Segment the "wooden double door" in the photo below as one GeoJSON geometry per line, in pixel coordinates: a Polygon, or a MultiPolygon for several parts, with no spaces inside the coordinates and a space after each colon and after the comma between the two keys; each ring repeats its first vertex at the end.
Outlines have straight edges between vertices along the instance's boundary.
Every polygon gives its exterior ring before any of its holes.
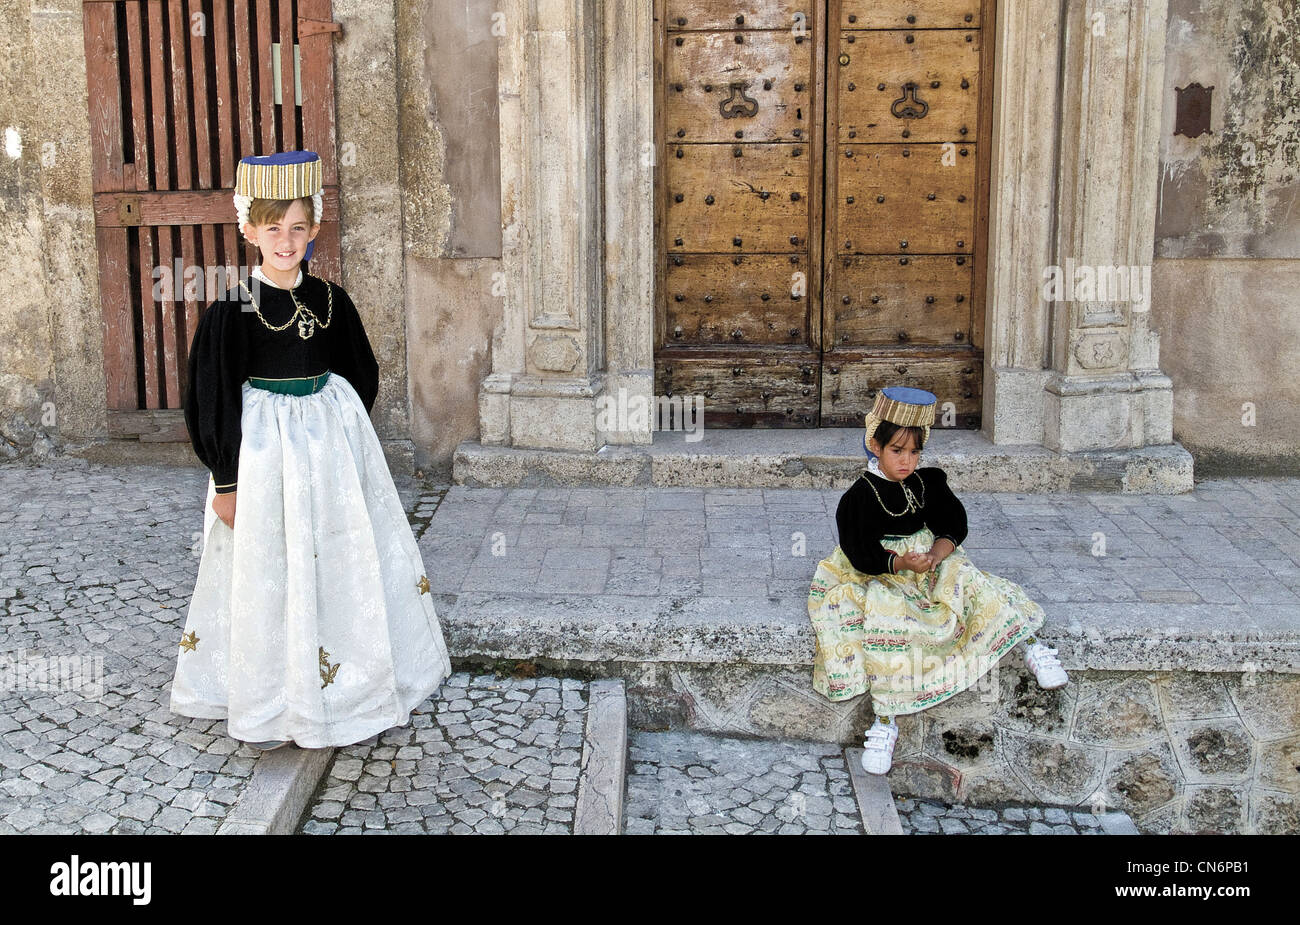
{"type": "Polygon", "coordinates": [[[928,389],[940,398],[940,426],[979,427],[981,396],[993,1],[975,0],[658,0],[657,121],[658,255],[655,374],[658,394],[703,395],[709,425],[792,427],[860,425],[878,389],[896,383],[928,389]]]}

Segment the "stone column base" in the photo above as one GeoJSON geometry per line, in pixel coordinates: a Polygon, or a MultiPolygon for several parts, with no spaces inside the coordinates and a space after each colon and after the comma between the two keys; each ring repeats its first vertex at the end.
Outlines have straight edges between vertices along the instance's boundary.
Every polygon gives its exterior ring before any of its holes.
{"type": "Polygon", "coordinates": [[[1009,367],[989,367],[985,376],[984,432],[993,443],[1000,445],[1032,445],[1042,443],[1044,426],[1044,391],[1049,371],[1042,369],[1029,369],[1009,367]]]}
{"type": "Polygon", "coordinates": [[[606,387],[603,376],[586,379],[541,379],[526,375],[494,374],[487,377],[480,388],[479,399],[481,443],[486,446],[502,446],[594,452],[604,445],[605,439],[596,430],[597,404],[606,387]]]}
{"type": "Polygon", "coordinates": [[[1088,450],[1133,448],[1172,443],[1172,382],[1166,375],[1157,371],[1129,371],[1108,376],[1080,377],[1054,373],[1049,376],[1044,393],[1043,424],[1043,446],[1060,453],[1071,453],[1088,450]]]}

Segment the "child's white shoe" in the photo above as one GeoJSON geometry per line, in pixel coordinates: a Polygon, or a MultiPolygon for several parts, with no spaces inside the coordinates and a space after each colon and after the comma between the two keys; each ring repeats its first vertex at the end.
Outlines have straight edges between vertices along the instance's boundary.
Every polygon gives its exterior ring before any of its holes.
{"type": "Polygon", "coordinates": [[[892,755],[898,735],[897,723],[883,723],[878,717],[865,735],[861,761],[863,769],[866,773],[878,775],[888,773],[892,763],[892,755]]]}
{"type": "Polygon", "coordinates": [[[1053,690],[1065,686],[1068,682],[1068,676],[1057,658],[1057,649],[1040,642],[1027,646],[1024,658],[1025,664],[1034,674],[1040,689],[1053,690]]]}

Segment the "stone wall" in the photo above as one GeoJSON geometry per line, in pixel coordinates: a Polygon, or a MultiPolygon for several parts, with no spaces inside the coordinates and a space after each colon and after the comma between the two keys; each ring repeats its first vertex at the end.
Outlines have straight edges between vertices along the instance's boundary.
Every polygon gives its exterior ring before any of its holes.
{"type": "Polygon", "coordinates": [[[397,0],[400,147],[405,220],[403,229],[412,434],[417,465],[448,465],[457,443],[478,437],[478,387],[489,371],[492,336],[501,319],[502,202],[500,160],[512,150],[500,135],[498,107],[497,29],[509,27],[493,19],[493,3],[444,0],[397,0]]]}
{"type": "Polygon", "coordinates": [[[1198,473],[1223,474],[1239,471],[1300,473],[1300,391],[1291,372],[1300,364],[1300,312],[1296,311],[1300,266],[1300,115],[1294,104],[1300,81],[1300,13],[1290,0],[1169,0],[1159,194],[1151,313],[1161,336],[1161,366],[1174,382],[1174,436],[1194,454],[1198,473]],[[1193,139],[1174,134],[1176,90],[1195,82],[1213,88],[1210,132],[1193,139]]]}
{"type": "MultiPolygon", "coordinates": [[[[1258,673],[1215,674],[1191,672],[1071,672],[1071,683],[1058,691],[1041,691],[1018,658],[1000,664],[977,686],[921,713],[897,718],[901,731],[889,780],[895,793],[974,805],[1033,802],[1122,809],[1147,833],[1300,833],[1300,676],[1258,673]]],[[[736,735],[789,738],[857,745],[872,720],[867,697],[832,705],[810,689],[807,669],[743,666],[652,665],[621,666],[628,683],[629,724],[643,729],[686,728],[736,735]]]]}
{"type": "Polygon", "coordinates": [[[91,203],[90,152],[81,2],[77,0],[0,0],[0,133],[0,239],[6,244],[0,265],[0,401],[0,458],[29,453],[45,456],[62,444],[102,438],[106,422],[97,259],[91,203]]]}

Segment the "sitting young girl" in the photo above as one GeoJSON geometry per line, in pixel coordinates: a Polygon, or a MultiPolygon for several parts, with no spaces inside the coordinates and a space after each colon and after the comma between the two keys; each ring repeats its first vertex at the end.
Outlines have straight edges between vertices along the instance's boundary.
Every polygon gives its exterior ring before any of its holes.
{"type": "Polygon", "coordinates": [[[879,393],[867,419],[864,443],[871,455],[867,469],[841,497],[836,516],[840,544],[819,564],[809,592],[808,609],[818,639],[813,672],[813,688],[832,701],[845,701],[870,690],[875,721],[865,737],[862,765],[869,774],[887,773],[899,731],[892,717],[922,711],[970,687],[1019,641],[1027,642],[1025,661],[1042,689],[1060,688],[1069,681],[1053,650],[1033,637],[1044,621],[1044,612],[1016,583],[981,572],[960,548],[967,534],[966,512],[939,468],[916,468],[934,416],[936,396],[918,388],[888,388],[879,393]]]}

